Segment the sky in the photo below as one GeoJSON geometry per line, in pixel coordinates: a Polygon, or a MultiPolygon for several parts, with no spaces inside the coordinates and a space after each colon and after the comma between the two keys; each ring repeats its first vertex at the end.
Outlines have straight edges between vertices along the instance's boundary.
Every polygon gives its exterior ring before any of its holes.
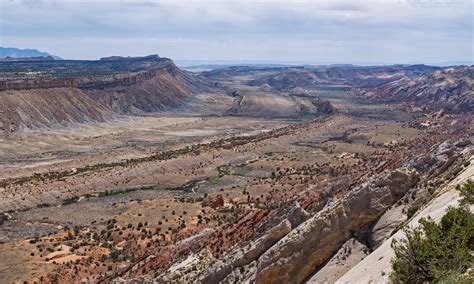
{"type": "Polygon", "coordinates": [[[111,55],[136,56],[154,54],[178,60],[233,62],[246,61],[274,63],[338,63],[371,64],[414,63],[436,64],[446,62],[473,62],[474,52],[473,26],[474,14],[472,0],[268,0],[253,1],[243,0],[82,0],[0,0],[0,47],[35,48],[69,59],[96,59],[111,55]]]}

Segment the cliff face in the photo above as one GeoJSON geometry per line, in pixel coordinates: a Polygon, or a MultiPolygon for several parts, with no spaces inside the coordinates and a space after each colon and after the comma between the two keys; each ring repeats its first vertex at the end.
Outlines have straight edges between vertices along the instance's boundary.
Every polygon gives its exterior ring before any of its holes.
{"type": "Polygon", "coordinates": [[[32,80],[26,81],[22,80],[12,81],[0,81],[0,91],[5,90],[22,90],[37,89],[41,89],[66,87],[77,87],[77,82],[73,79],[50,79],[48,80],[32,80]]]}
{"type": "Polygon", "coordinates": [[[443,108],[449,111],[456,112],[471,112],[474,108],[474,67],[464,67],[448,68],[431,74],[413,78],[406,78],[385,84],[368,91],[362,92],[363,95],[377,98],[385,100],[389,102],[411,102],[422,107],[430,109],[436,109],[443,108]]]}
{"type": "Polygon", "coordinates": [[[164,74],[132,86],[128,86],[116,87],[108,89],[95,89],[87,91],[93,99],[115,112],[123,114],[142,114],[150,112],[169,110],[176,109],[183,105],[185,101],[192,93],[178,85],[172,83],[167,75],[164,74]]]}
{"type": "Polygon", "coordinates": [[[154,56],[139,58],[112,58],[95,61],[42,61],[0,62],[0,69],[3,73],[0,77],[0,111],[3,115],[1,129],[8,134],[20,129],[45,127],[70,123],[97,122],[106,120],[116,114],[141,114],[160,111],[172,111],[186,106],[186,102],[195,94],[216,91],[212,85],[203,79],[180,70],[171,60],[154,56]]]}
{"type": "MultiPolygon", "coordinates": [[[[403,230],[399,229],[389,238],[384,242],[375,250],[346,273],[335,282],[338,283],[385,283],[389,282],[389,275],[392,270],[390,260],[396,255],[391,247],[392,240],[404,238],[403,230]]],[[[469,165],[453,180],[439,190],[437,196],[422,208],[405,226],[412,227],[418,227],[420,219],[430,217],[438,223],[442,217],[450,206],[458,206],[460,198],[459,192],[455,189],[457,185],[462,185],[468,180],[474,178],[474,157],[470,156],[469,165]]],[[[471,205],[471,210],[473,209],[471,205]]]]}
{"type": "Polygon", "coordinates": [[[415,185],[418,180],[417,172],[403,171],[395,171],[376,178],[350,193],[343,199],[315,215],[295,229],[262,255],[259,259],[256,283],[287,283],[292,282],[301,283],[348,240],[353,233],[378,219],[388,207],[394,203],[410,188],[415,185]]]}

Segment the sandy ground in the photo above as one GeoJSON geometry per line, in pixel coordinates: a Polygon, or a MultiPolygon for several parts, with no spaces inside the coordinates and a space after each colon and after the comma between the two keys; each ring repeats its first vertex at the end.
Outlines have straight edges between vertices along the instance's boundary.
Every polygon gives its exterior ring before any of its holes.
{"type": "Polygon", "coordinates": [[[205,141],[207,137],[211,140],[221,137],[266,131],[292,123],[288,121],[237,117],[204,117],[186,116],[173,114],[168,116],[152,117],[126,117],[122,119],[104,123],[74,125],[52,129],[22,131],[7,139],[0,139],[0,180],[10,178],[27,175],[36,172],[40,172],[63,168],[72,168],[87,164],[91,164],[144,156],[156,151],[164,150],[174,145],[205,141]]]}
{"type": "Polygon", "coordinates": [[[0,279],[2,283],[23,283],[24,279],[32,278],[47,271],[52,266],[46,262],[37,254],[31,256],[29,251],[33,251],[34,245],[30,244],[26,241],[22,241],[20,242],[12,242],[7,245],[9,246],[0,246],[0,253],[3,259],[9,261],[0,261],[0,279]]]}

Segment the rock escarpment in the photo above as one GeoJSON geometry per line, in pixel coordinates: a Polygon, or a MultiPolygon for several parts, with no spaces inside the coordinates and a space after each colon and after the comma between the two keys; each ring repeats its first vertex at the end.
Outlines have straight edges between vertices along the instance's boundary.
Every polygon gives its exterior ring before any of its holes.
{"type": "Polygon", "coordinates": [[[370,67],[357,66],[335,67],[322,67],[294,68],[266,76],[250,81],[247,85],[254,86],[269,86],[276,90],[288,90],[297,87],[309,87],[328,84],[340,84],[363,87],[373,86],[407,77],[412,77],[432,73],[440,68],[422,65],[413,65],[409,66],[395,65],[393,66],[384,66],[370,67]]]}
{"type": "Polygon", "coordinates": [[[418,182],[419,178],[417,171],[404,169],[394,171],[377,176],[355,189],[344,197],[328,205],[321,211],[312,217],[296,203],[293,207],[289,208],[280,219],[276,218],[273,223],[280,222],[256,239],[246,244],[241,244],[219,259],[214,258],[208,254],[202,252],[200,257],[191,255],[187,258],[178,262],[172,267],[184,267],[180,270],[172,269],[156,278],[148,278],[147,281],[175,281],[182,283],[195,281],[199,283],[217,283],[221,281],[251,283],[301,283],[311,275],[347,241],[356,235],[362,230],[375,222],[385,211],[389,207],[418,182]]]}
{"type": "MultiPolygon", "coordinates": [[[[398,229],[400,225],[405,222],[409,214],[413,214],[414,212],[407,213],[420,206],[424,202],[426,202],[426,198],[431,195],[434,188],[429,189],[426,185],[411,190],[396,206],[393,206],[383,214],[371,230],[368,241],[372,249],[381,245],[384,241],[391,237],[392,233],[398,229]]],[[[461,160],[462,154],[462,150],[471,143],[468,138],[462,138],[455,143],[452,143],[447,141],[433,148],[431,152],[425,155],[415,158],[408,166],[414,168],[420,175],[421,179],[432,185],[438,182],[439,179],[444,180],[443,174],[451,167],[461,160]]]]}
{"type": "Polygon", "coordinates": [[[196,255],[192,254],[183,260],[170,267],[165,273],[154,279],[147,279],[151,282],[154,281],[160,283],[196,281],[202,283],[218,283],[221,281],[235,270],[240,270],[240,268],[245,266],[257,259],[263,253],[292,230],[291,223],[285,219],[264,235],[257,239],[245,245],[244,249],[237,247],[231,251],[221,259],[217,259],[204,251],[196,255]]]}
{"type": "Polygon", "coordinates": [[[148,113],[164,111],[173,111],[186,108],[187,102],[191,101],[196,94],[211,92],[218,90],[205,80],[181,70],[170,60],[156,56],[148,56],[139,58],[115,58],[96,61],[77,61],[71,60],[63,61],[37,61],[0,62],[0,105],[1,123],[0,128],[7,134],[25,128],[33,129],[37,128],[88,122],[101,122],[118,115],[127,114],[139,115],[148,113]]]}
{"type": "Polygon", "coordinates": [[[352,238],[346,242],[330,260],[326,263],[322,269],[318,270],[316,274],[312,275],[310,279],[306,282],[307,284],[334,283],[338,279],[345,273],[362,259],[366,257],[369,250],[365,245],[356,240],[357,239],[352,238]]]}
{"type": "Polygon", "coordinates": [[[419,178],[415,171],[397,170],[375,178],[351,192],[344,198],[327,207],[306,221],[282,239],[259,258],[256,279],[256,283],[284,283],[295,282],[299,283],[306,279],[312,273],[346,241],[356,232],[365,226],[369,225],[378,219],[388,207],[398,200],[407,190],[416,184],[419,178]]]}
{"type": "Polygon", "coordinates": [[[291,231],[291,223],[286,219],[272,229],[269,233],[250,243],[248,245],[245,249],[235,249],[223,259],[218,261],[208,269],[198,278],[200,283],[217,283],[223,279],[234,270],[249,264],[256,259],[283,237],[291,231]]]}
{"type": "Polygon", "coordinates": [[[181,107],[185,107],[187,101],[191,99],[193,95],[200,93],[209,92],[213,90],[211,86],[207,83],[198,78],[183,72],[173,64],[171,62],[170,65],[160,70],[153,73],[142,78],[135,79],[135,83],[131,82],[126,84],[117,85],[113,82],[101,84],[96,87],[92,85],[88,88],[87,92],[94,100],[118,113],[127,114],[140,114],[161,111],[173,111],[181,107]]]}
{"type": "MultiPolygon", "coordinates": [[[[407,227],[418,227],[420,218],[430,218],[438,223],[449,207],[455,207],[459,205],[460,195],[455,186],[462,185],[468,180],[473,180],[474,176],[474,158],[472,155],[472,147],[461,152],[465,157],[464,167],[462,171],[458,172],[457,176],[439,188],[431,200],[426,204],[411,218],[404,224],[406,226],[400,226],[398,230],[394,231],[391,236],[369,255],[338,279],[335,283],[388,283],[391,270],[392,272],[391,260],[395,255],[391,245],[393,239],[399,240],[405,237],[402,228],[407,227]]],[[[471,204],[471,210],[474,208],[471,204]]]]}
{"type": "Polygon", "coordinates": [[[410,102],[427,109],[437,109],[442,108],[452,112],[472,112],[474,108],[474,66],[469,67],[462,67],[448,68],[426,75],[414,78],[405,78],[382,85],[370,91],[362,92],[364,96],[369,96],[379,98],[389,102],[410,102]]]}
{"type": "MultiPolygon", "coordinates": [[[[221,258],[214,258],[206,248],[197,254],[191,254],[172,265],[168,270],[157,277],[153,278],[143,276],[138,281],[154,283],[167,283],[171,282],[184,283],[194,282],[203,283],[235,282],[243,279],[242,274],[244,273],[249,277],[253,277],[256,271],[256,264],[260,256],[274,245],[292,230],[309,218],[309,214],[296,203],[280,216],[271,220],[268,230],[257,234],[256,238],[243,244],[236,246],[221,258]]],[[[116,281],[122,281],[120,278],[116,281]]]]}

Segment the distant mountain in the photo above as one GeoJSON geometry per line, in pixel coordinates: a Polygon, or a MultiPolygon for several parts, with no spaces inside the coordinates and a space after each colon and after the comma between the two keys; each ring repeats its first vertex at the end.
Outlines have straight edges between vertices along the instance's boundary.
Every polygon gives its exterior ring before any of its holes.
{"type": "Polygon", "coordinates": [[[388,82],[400,79],[406,77],[412,77],[431,73],[441,68],[422,65],[416,65],[406,66],[402,65],[382,66],[364,66],[342,65],[337,66],[331,65],[329,66],[320,66],[300,68],[294,70],[290,69],[286,72],[280,72],[252,80],[247,84],[251,86],[269,86],[277,90],[288,90],[297,87],[309,87],[324,84],[340,84],[363,87],[376,86],[388,82]]]}
{"type": "Polygon", "coordinates": [[[474,60],[470,60],[472,61],[450,61],[442,62],[435,65],[440,66],[447,66],[445,67],[452,66],[464,66],[462,65],[469,66],[474,65],[474,60]]]}
{"type": "Polygon", "coordinates": [[[381,85],[365,93],[366,96],[381,98],[387,101],[394,102],[411,102],[427,109],[437,109],[442,108],[451,112],[472,112],[474,108],[474,82],[472,78],[474,78],[474,66],[469,67],[465,66],[463,67],[447,68],[433,73],[411,78],[404,78],[381,85]]]}
{"type": "Polygon", "coordinates": [[[62,58],[51,54],[34,49],[26,49],[10,48],[0,47],[0,58],[12,57],[13,58],[24,58],[37,57],[35,58],[42,57],[47,57],[51,56],[53,59],[58,60],[62,60],[62,58]]]}
{"type": "Polygon", "coordinates": [[[7,56],[9,57],[1,58],[0,57],[0,61],[48,61],[55,60],[52,56],[48,56],[30,57],[13,57],[7,56]]]}

